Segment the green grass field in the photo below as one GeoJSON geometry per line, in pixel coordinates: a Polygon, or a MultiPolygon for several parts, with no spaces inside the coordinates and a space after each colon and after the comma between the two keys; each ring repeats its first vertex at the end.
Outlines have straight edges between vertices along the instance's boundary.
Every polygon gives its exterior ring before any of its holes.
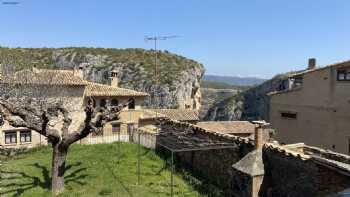
{"type": "MultiPolygon", "coordinates": [[[[114,144],[87,145],[73,145],[70,149],[67,160],[67,170],[65,176],[66,185],[65,192],[59,196],[130,196],[139,197],[170,196],[170,171],[163,160],[151,150],[141,148],[141,183],[137,185],[137,145],[126,143],[120,143],[120,157],[118,157],[118,146],[115,142],[114,144]]],[[[2,158],[0,169],[0,196],[51,196],[50,189],[50,184],[51,148],[45,147],[7,159],[2,158]]],[[[174,196],[201,196],[188,181],[183,180],[184,175],[181,173],[176,173],[174,177],[174,196]]]]}

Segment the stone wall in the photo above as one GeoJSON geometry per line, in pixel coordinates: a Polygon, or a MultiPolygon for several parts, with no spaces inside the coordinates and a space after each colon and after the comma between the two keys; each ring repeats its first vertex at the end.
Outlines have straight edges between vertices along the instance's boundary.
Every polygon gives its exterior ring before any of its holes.
{"type": "Polygon", "coordinates": [[[235,184],[238,182],[234,180],[238,178],[244,178],[237,171],[233,171],[232,165],[237,162],[253,149],[253,146],[250,144],[243,144],[237,144],[236,148],[214,150],[196,151],[190,152],[176,153],[176,163],[181,166],[191,171],[193,175],[201,179],[203,179],[212,184],[223,190],[225,196],[241,196],[240,186],[235,184]]]}
{"type": "Polygon", "coordinates": [[[155,133],[141,132],[140,133],[140,138],[138,138],[138,132],[131,132],[130,135],[130,142],[132,142],[138,144],[139,140],[140,140],[140,145],[147,148],[154,149],[156,148],[156,135],[155,133]]]}
{"type": "Polygon", "coordinates": [[[308,158],[303,158],[299,155],[294,155],[284,151],[280,152],[265,146],[263,153],[263,157],[265,169],[265,175],[262,186],[260,190],[260,195],[268,197],[270,196],[277,197],[287,196],[290,197],[321,196],[319,197],[326,196],[330,194],[338,192],[350,187],[350,174],[339,172],[336,167],[332,167],[315,161],[312,157],[308,158]]]}

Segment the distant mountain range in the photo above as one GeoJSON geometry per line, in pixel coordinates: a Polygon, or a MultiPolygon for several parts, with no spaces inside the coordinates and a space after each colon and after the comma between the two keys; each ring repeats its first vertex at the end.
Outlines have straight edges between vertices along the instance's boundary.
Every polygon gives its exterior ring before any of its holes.
{"type": "Polygon", "coordinates": [[[268,79],[264,79],[255,77],[246,77],[228,76],[210,75],[204,75],[203,80],[206,81],[210,81],[221,82],[236,86],[251,86],[260,84],[267,80],[268,79]]]}

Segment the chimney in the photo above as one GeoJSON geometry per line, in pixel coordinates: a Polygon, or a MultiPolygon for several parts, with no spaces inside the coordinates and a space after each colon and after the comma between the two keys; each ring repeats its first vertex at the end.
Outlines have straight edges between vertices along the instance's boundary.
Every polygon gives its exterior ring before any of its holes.
{"type": "Polygon", "coordinates": [[[314,58],[309,58],[308,63],[308,70],[315,69],[316,67],[316,59],[314,58]]]}
{"type": "Polygon", "coordinates": [[[39,71],[40,70],[36,67],[35,63],[32,68],[32,72],[34,73],[38,73],[39,71]]]}
{"type": "Polygon", "coordinates": [[[112,70],[111,73],[111,78],[110,76],[111,80],[111,86],[114,87],[118,87],[118,75],[117,77],[118,73],[116,70],[112,70]]]}
{"type": "Polygon", "coordinates": [[[271,124],[264,122],[266,121],[253,121],[253,122],[255,125],[254,142],[255,140],[255,149],[260,150],[258,149],[262,149],[263,145],[268,141],[270,137],[269,136],[269,129],[266,128],[271,124]]]}
{"type": "Polygon", "coordinates": [[[76,76],[82,79],[83,79],[84,75],[84,69],[83,71],[84,67],[84,64],[83,63],[79,65],[78,68],[74,68],[74,76],[76,76]]]}

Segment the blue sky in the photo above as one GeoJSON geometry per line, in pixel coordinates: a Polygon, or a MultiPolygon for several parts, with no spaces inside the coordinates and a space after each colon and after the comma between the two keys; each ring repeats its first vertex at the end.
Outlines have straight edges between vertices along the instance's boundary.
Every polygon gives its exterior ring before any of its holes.
{"type": "Polygon", "coordinates": [[[191,58],[204,64],[208,74],[269,77],[278,73],[305,68],[309,57],[315,57],[320,65],[332,63],[350,58],[350,0],[243,0],[239,1],[231,0],[128,0],[121,1],[115,0],[61,0],[57,1],[37,0],[14,0],[20,2],[18,5],[10,5],[0,4],[0,45],[12,47],[62,47],[75,46],[121,48],[143,48],[150,49],[153,45],[144,41],[144,37],[148,35],[180,35],[180,38],[160,42],[160,48],[191,58]]]}

